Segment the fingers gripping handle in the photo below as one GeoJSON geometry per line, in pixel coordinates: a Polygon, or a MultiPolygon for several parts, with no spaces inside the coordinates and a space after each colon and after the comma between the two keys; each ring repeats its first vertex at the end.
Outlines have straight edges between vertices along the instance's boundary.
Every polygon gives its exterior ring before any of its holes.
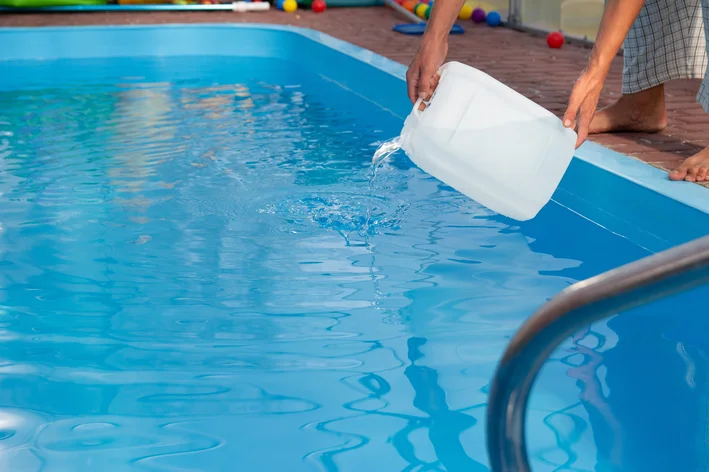
{"type": "MultiPolygon", "coordinates": [[[[417,101],[416,101],[414,105],[413,112],[416,117],[420,118],[421,114],[423,110],[420,110],[421,105],[424,104],[424,110],[428,107],[430,103],[435,95],[436,90],[434,89],[432,94],[428,101],[423,99],[424,98],[419,97],[417,101]]],[[[443,67],[438,69],[437,73],[440,81],[444,73],[443,67]]],[[[437,88],[438,83],[435,87],[437,88]]]]}
{"type": "Polygon", "coordinates": [[[416,117],[420,117],[422,113],[422,110],[420,110],[420,106],[423,104],[424,106],[425,104],[424,111],[426,106],[427,108],[430,102],[431,101],[426,101],[422,98],[420,97],[415,103],[413,108],[413,112],[416,117]]]}

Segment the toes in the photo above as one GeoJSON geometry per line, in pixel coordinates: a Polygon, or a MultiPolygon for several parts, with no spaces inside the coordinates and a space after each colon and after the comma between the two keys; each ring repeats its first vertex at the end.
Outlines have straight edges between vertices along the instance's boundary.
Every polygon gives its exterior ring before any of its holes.
{"type": "Polygon", "coordinates": [[[689,157],[675,169],[670,172],[669,176],[670,180],[677,181],[683,180],[689,182],[705,182],[709,181],[709,148],[706,148],[693,156],[689,157]]]}
{"type": "Polygon", "coordinates": [[[687,173],[684,179],[685,181],[690,182],[696,182],[697,178],[698,167],[694,166],[692,166],[687,169],[687,173]]]}
{"type": "Polygon", "coordinates": [[[683,165],[680,165],[679,167],[671,171],[669,175],[670,180],[676,181],[680,181],[685,179],[686,176],[687,178],[687,167],[683,165]]]}
{"type": "Polygon", "coordinates": [[[698,169],[696,177],[696,181],[699,182],[703,182],[707,180],[707,175],[709,172],[709,167],[708,167],[703,166],[698,169]]]}

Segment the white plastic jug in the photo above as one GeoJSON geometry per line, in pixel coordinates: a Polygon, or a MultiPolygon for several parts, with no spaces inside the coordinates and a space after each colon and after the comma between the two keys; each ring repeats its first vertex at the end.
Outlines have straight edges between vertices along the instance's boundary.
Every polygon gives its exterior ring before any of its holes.
{"type": "Polygon", "coordinates": [[[439,84],[424,111],[419,111],[420,99],[403,125],[400,145],[412,161],[424,171],[497,213],[522,221],[533,218],[547,204],[567,169],[574,153],[577,136],[573,130],[564,127],[560,119],[542,107],[481,71],[457,62],[448,62],[441,67],[439,84]]]}

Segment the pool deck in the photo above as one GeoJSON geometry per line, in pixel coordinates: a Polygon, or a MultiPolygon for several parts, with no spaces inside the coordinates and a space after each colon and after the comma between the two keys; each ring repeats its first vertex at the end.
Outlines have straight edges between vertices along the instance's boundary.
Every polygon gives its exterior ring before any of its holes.
{"type": "MultiPolygon", "coordinates": [[[[294,25],[315,29],[371,50],[396,61],[408,64],[417,48],[419,37],[398,34],[392,31],[392,25],[406,22],[396,13],[385,7],[368,8],[333,8],[320,15],[307,11],[290,14],[274,10],[268,12],[240,14],[225,12],[120,12],[94,13],[44,13],[0,14],[0,27],[82,25],[250,22],[294,25]]],[[[468,63],[483,70],[559,115],[564,112],[571,87],[585,64],[589,49],[579,45],[568,44],[558,51],[547,48],[544,38],[503,28],[476,26],[466,22],[466,34],[450,36],[449,59],[468,63]]],[[[629,155],[665,170],[672,168],[688,156],[709,145],[709,117],[694,100],[699,84],[699,80],[672,82],[666,87],[669,125],[664,132],[657,134],[623,134],[594,136],[592,140],[623,154],[629,155]]],[[[601,98],[601,106],[610,103],[619,96],[622,65],[622,58],[618,57],[615,61],[605,90],[601,98]]]]}

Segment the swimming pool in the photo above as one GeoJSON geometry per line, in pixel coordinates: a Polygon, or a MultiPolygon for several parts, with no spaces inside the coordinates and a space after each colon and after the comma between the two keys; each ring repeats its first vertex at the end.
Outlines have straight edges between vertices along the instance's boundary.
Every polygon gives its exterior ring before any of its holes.
{"type": "MultiPolygon", "coordinates": [[[[399,153],[371,175],[370,158],[377,144],[397,134],[408,111],[402,66],[314,31],[270,26],[176,25],[155,27],[0,29],[0,76],[0,276],[0,460],[3,470],[26,470],[471,471],[487,470],[484,437],[486,391],[497,361],[511,334],[539,305],[569,284],[706,233],[709,226],[707,190],[696,185],[668,183],[663,172],[590,144],[582,147],[552,201],[533,221],[519,223],[499,217],[422,173],[399,153]]],[[[531,401],[527,432],[534,470],[680,470],[702,468],[709,456],[705,439],[709,379],[702,290],[613,318],[558,351],[540,377],[531,401]]]]}

